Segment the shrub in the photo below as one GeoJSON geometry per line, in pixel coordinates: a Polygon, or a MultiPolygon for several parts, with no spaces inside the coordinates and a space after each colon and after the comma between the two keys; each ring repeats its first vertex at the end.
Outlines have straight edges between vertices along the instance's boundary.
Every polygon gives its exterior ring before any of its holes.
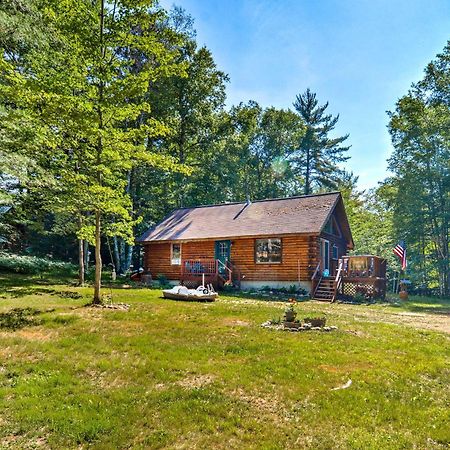
{"type": "Polygon", "coordinates": [[[169,281],[165,274],[158,274],[156,278],[160,285],[161,286],[165,286],[169,285],[169,281]]]}
{"type": "Polygon", "coordinates": [[[304,323],[308,323],[311,324],[312,327],[324,327],[326,323],[326,317],[307,317],[304,319],[304,323]]]}
{"type": "Polygon", "coordinates": [[[60,261],[56,261],[44,258],[33,256],[12,254],[4,252],[0,252],[0,271],[24,274],[53,274],[63,276],[71,276],[76,274],[78,269],[76,265],[60,261]]]}
{"type": "Polygon", "coordinates": [[[297,287],[294,283],[293,285],[290,285],[287,291],[289,294],[293,294],[297,293],[297,287]]]}

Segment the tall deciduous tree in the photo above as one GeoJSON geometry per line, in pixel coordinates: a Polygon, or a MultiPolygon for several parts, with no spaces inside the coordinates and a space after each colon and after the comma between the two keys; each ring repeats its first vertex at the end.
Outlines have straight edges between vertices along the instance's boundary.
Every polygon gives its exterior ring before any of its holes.
{"type": "Polygon", "coordinates": [[[428,275],[433,276],[433,271],[426,262],[432,260],[442,296],[449,294],[449,235],[450,213],[450,82],[450,42],[438,57],[426,67],[424,79],[413,86],[409,93],[398,101],[395,112],[390,113],[389,129],[394,147],[394,151],[389,161],[389,168],[395,175],[388,181],[394,192],[391,200],[395,215],[394,225],[397,236],[407,240],[410,256],[417,264],[410,264],[412,271],[417,270],[421,267],[428,270],[428,275]]]}
{"type": "Polygon", "coordinates": [[[294,194],[298,192],[298,188],[289,158],[295,148],[296,144],[305,131],[301,119],[297,114],[290,110],[281,110],[271,107],[263,110],[256,102],[251,101],[247,104],[241,104],[232,108],[229,114],[231,131],[226,143],[225,149],[233,159],[235,165],[226,176],[231,177],[229,191],[233,193],[233,200],[242,200],[248,196],[254,199],[269,198],[294,194]]]}
{"type": "MultiPolygon", "coordinates": [[[[46,181],[44,173],[38,169],[32,157],[33,146],[37,143],[39,134],[26,112],[17,107],[13,99],[1,94],[2,85],[15,81],[14,73],[4,74],[0,82],[0,202],[11,202],[13,194],[17,193],[21,183],[31,180],[31,173],[35,184],[46,181]]],[[[24,71],[31,54],[37,50],[44,50],[48,43],[48,39],[41,15],[32,0],[5,0],[0,3],[0,55],[2,59],[0,63],[0,71],[6,60],[24,71]]],[[[17,203],[17,194],[15,200],[17,203]]]]}
{"type": "Polygon", "coordinates": [[[171,13],[167,26],[173,27],[181,39],[179,47],[178,62],[186,67],[186,73],[184,77],[178,74],[160,79],[152,88],[149,93],[153,106],[153,113],[157,119],[170,126],[171,131],[164,139],[151,142],[153,146],[177,158],[181,162],[196,168],[192,177],[187,178],[182,174],[176,174],[167,180],[170,184],[173,196],[177,206],[191,205],[191,191],[196,189],[196,173],[202,170],[205,153],[210,156],[221,136],[218,116],[223,110],[225,99],[225,85],[229,77],[217,67],[210,50],[205,47],[198,48],[195,38],[192,18],[180,8],[175,8],[171,13]]]}
{"type": "Polygon", "coordinates": [[[297,96],[293,106],[303,120],[307,130],[299,142],[298,151],[292,156],[299,175],[303,176],[304,194],[310,194],[316,187],[335,187],[341,171],[338,164],[350,159],[345,153],[350,147],[341,145],[346,141],[349,135],[333,138],[328,135],[334,130],[340,115],[334,116],[326,113],[328,102],[320,106],[315,94],[308,89],[302,94],[297,96]]]}
{"type": "Polygon", "coordinates": [[[159,23],[162,13],[151,0],[135,2],[120,0],[110,3],[103,0],[87,1],[69,0],[63,3],[56,0],[43,0],[38,2],[44,12],[47,25],[54,33],[54,39],[47,52],[36,52],[24,72],[11,61],[2,60],[6,81],[3,93],[17,99],[22,108],[30,110],[35,121],[41,124],[45,138],[39,157],[41,165],[51,168],[57,180],[55,207],[66,212],[82,213],[92,218],[93,223],[83,224],[78,232],[80,238],[89,239],[95,246],[96,269],[93,302],[101,302],[101,276],[102,272],[101,243],[102,233],[121,236],[132,242],[133,236],[130,196],[126,193],[127,174],[135,163],[141,162],[167,170],[180,169],[174,159],[161,154],[149,152],[146,146],[147,139],[167,133],[167,127],[155,120],[138,120],[151,110],[146,94],[150,85],[160,77],[181,72],[175,58],[176,54],[161,37],[159,23]],[[140,71],[134,70],[136,52],[142,55],[140,71]]]}

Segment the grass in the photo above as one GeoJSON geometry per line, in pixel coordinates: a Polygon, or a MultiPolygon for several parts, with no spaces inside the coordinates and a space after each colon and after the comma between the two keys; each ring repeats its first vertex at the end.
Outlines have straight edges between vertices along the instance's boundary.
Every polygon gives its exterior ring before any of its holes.
{"type": "Polygon", "coordinates": [[[296,307],[299,316],[327,315],[328,324],[339,326],[335,332],[287,333],[260,328],[261,322],[282,316],[286,304],[224,295],[214,304],[174,302],[161,299],[159,290],[113,288],[113,301],[131,304],[130,312],[84,308],[92,293],[91,288],[79,288],[49,280],[0,275],[0,314],[20,315],[21,323],[0,328],[0,448],[137,448],[263,448],[354,449],[447,448],[450,443],[449,420],[449,336],[446,332],[450,302],[415,298],[406,304],[346,305],[301,302],[296,307]],[[353,383],[348,389],[331,390],[346,383],[350,378],[353,383]]]}

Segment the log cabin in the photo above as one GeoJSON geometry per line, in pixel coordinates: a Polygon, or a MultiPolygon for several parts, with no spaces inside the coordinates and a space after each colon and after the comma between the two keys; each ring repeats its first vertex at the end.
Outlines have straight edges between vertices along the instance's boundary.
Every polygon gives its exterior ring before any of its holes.
{"type": "Polygon", "coordinates": [[[217,287],[230,284],[246,289],[267,286],[275,288],[296,286],[319,295],[321,290],[326,291],[324,282],[319,281],[333,277],[338,268],[338,262],[354,246],[350,228],[341,194],[335,192],[322,194],[194,207],[176,209],[156,225],[143,234],[137,241],[144,247],[144,273],[151,274],[153,279],[162,275],[173,283],[195,287],[201,284],[203,276],[217,287]]]}

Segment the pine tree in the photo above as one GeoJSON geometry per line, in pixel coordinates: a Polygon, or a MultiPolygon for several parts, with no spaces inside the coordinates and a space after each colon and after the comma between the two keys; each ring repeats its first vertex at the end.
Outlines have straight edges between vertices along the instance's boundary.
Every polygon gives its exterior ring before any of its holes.
{"type": "Polygon", "coordinates": [[[305,93],[297,96],[293,106],[304,122],[307,130],[299,142],[298,150],[293,154],[292,158],[298,174],[303,177],[305,195],[311,194],[316,187],[335,187],[341,171],[338,165],[350,158],[344,154],[350,147],[340,145],[347,139],[349,135],[333,138],[329,137],[329,133],[333,131],[339,119],[339,115],[333,116],[325,113],[328,106],[328,102],[320,106],[317,99],[316,94],[307,89],[305,93]]]}

